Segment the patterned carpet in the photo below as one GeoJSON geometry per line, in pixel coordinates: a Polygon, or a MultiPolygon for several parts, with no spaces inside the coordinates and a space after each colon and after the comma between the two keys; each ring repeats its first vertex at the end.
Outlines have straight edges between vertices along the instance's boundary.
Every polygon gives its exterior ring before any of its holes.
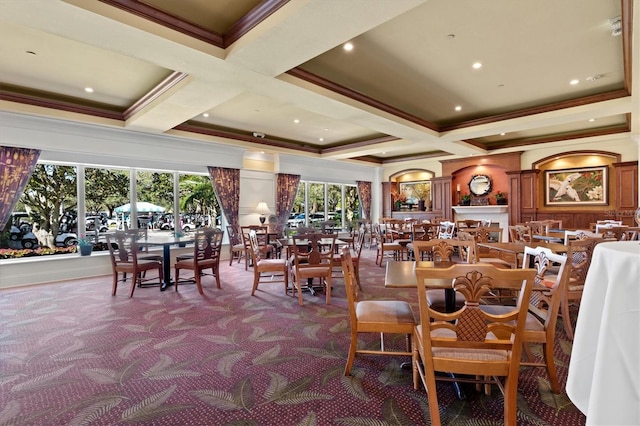
{"type": "MultiPolygon", "coordinates": [[[[131,300],[126,287],[119,288],[117,296],[111,297],[111,276],[0,291],[0,425],[104,425],[127,424],[174,425],[430,425],[425,391],[413,391],[410,371],[399,368],[409,358],[372,356],[356,358],[352,377],[344,378],[343,372],[349,341],[349,327],[342,279],[334,280],[331,305],[325,305],[324,295],[304,294],[305,306],[300,308],[296,299],[284,295],[282,284],[262,285],[254,298],[250,296],[252,272],[245,272],[243,263],[221,265],[222,289],[216,289],[212,277],[204,278],[205,297],[199,295],[194,285],[181,285],[178,291],[159,292],[158,287],[138,288],[131,300]]],[[[519,384],[518,425],[583,425],[586,419],[565,396],[551,394],[544,369],[522,368],[519,384]]],[[[464,386],[466,399],[459,400],[449,383],[441,382],[438,393],[443,424],[472,425],[502,425],[502,396],[496,387],[490,397],[464,386]]],[[[399,298],[413,302],[415,291],[384,289],[384,269],[374,265],[375,251],[363,250],[361,272],[364,298],[399,298]]],[[[565,384],[571,343],[567,341],[560,326],[556,355],[561,384],[565,384]]],[[[403,337],[387,339],[388,344],[403,345],[403,337]]],[[[377,337],[361,341],[362,345],[376,345],[377,337]]]]}

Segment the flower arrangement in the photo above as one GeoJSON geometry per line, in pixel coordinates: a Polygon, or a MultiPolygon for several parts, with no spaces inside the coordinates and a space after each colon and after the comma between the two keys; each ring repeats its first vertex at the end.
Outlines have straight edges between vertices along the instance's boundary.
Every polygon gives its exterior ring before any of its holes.
{"type": "Polygon", "coordinates": [[[497,191],[495,195],[496,203],[499,204],[506,204],[506,194],[500,191],[497,191]]]}
{"type": "Polygon", "coordinates": [[[460,204],[463,205],[470,205],[471,199],[471,194],[463,194],[460,199],[460,204]]]}

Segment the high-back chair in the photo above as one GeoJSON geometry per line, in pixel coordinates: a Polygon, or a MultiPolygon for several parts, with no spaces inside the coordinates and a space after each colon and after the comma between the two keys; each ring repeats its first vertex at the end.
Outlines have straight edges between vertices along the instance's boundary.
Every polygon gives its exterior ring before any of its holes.
{"type": "Polygon", "coordinates": [[[519,225],[512,225],[508,226],[509,238],[511,242],[517,242],[532,243],[532,232],[530,226],[523,225],[517,224],[519,225]]]}
{"type": "MultiPolygon", "coordinates": [[[[502,228],[487,227],[481,226],[481,227],[470,229],[466,232],[474,236],[476,243],[502,242],[502,228]]],[[[500,253],[485,247],[476,246],[476,255],[479,262],[491,263],[500,267],[510,267],[513,263],[506,260],[500,257],[500,253]]]]}
{"type": "Polygon", "coordinates": [[[460,377],[437,376],[435,372],[442,372],[475,376],[479,380],[467,380],[482,383],[497,383],[504,395],[504,424],[516,426],[517,386],[523,337],[527,311],[527,305],[536,274],[535,269],[501,269],[489,264],[456,264],[446,269],[416,267],[417,288],[420,322],[414,329],[413,346],[413,375],[414,389],[418,389],[420,381],[426,389],[432,425],[440,425],[440,413],[437,395],[436,380],[468,381],[460,377]],[[442,282],[451,282],[456,291],[464,294],[466,301],[462,308],[452,313],[441,313],[430,308],[426,298],[426,290],[431,286],[441,287],[442,282]],[[494,315],[484,312],[479,305],[484,295],[502,288],[519,293],[516,303],[507,315],[494,315]],[[504,377],[504,383],[497,378],[504,377]]]}
{"type": "Polygon", "coordinates": [[[226,226],[229,242],[229,265],[231,266],[234,259],[237,259],[238,264],[242,258],[246,259],[247,253],[246,248],[244,244],[236,226],[228,225],[226,226]]]}
{"type": "Polygon", "coordinates": [[[403,256],[402,252],[406,249],[398,242],[387,241],[385,237],[382,233],[380,225],[377,223],[373,225],[373,235],[375,239],[377,252],[376,255],[376,264],[382,267],[385,257],[392,256],[394,260],[401,260],[403,256]]]}
{"type": "Polygon", "coordinates": [[[258,237],[256,231],[250,231],[249,237],[250,241],[250,249],[249,253],[252,259],[254,278],[251,295],[254,296],[259,284],[262,283],[284,283],[284,291],[286,295],[288,291],[289,267],[289,263],[288,259],[263,259],[263,252],[259,243],[258,237]],[[268,274],[268,277],[263,274],[268,274]]]}
{"type": "Polygon", "coordinates": [[[257,233],[260,249],[263,253],[263,257],[269,257],[274,253],[274,248],[268,242],[268,226],[264,225],[250,225],[241,227],[241,236],[245,251],[245,270],[248,270],[249,262],[250,240],[249,236],[251,231],[253,231],[257,233]]]}
{"type": "Polygon", "coordinates": [[[175,290],[178,291],[179,277],[180,270],[184,269],[193,271],[198,291],[201,295],[204,294],[201,282],[205,270],[211,269],[211,275],[215,277],[217,288],[221,288],[219,271],[219,267],[223,235],[223,231],[216,228],[201,228],[196,231],[195,236],[194,249],[192,258],[187,259],[176,262],[174,266],[175,272],[175,290]]]}
{"type": "Polygon", "coordinates": [[[567,261],[569,272],[568,281],[565,293],[561,303],[561,313],[565,330],[569,338],[573,340],[573,329],[569,307],[570,303],[577,302],[581,299],[587,274],[590,266],[593,253],[596,245],[604,240],[600,238],[585,238],[587,239],[570,241],[567,245],[567,261]]]}
{"type": "Polygon", "coordinates": [[[564,245],[568,245],[570,241],[577,240],[583,240],[587,238],[601,238],[604,236],[601,234],[585,230],[576,230],[574,231],[566,230],[565,233],[564,245]]]}
{"type": "Polygon", "coordinates": [[[318,278],[320,282],[320,286],[324,288],[326,295],[326,303],[330,305],[331,299],[331,289],[335,242],[336,238],[335,234],[308,233],[310,234],[299,234],[292,236],[293,242],[293,256],[292,277],[294,293],[298,291],[299,304],[303,306],[302,291],[302,282],[307,281],[308,290],[313,291],[312,279],[318,278]]]}
{"type": "Polygon", "coordinates": [[[439,222],[439,226],[437,236],[438,239],[449,239],[454,237],[455,233],[456,227],[454,222],[447,221],[439,222]]]}
{"type": "Polygon", "coordinates": [[[416,324],[415,318],[411,306],[408,302],[393,300],[371,300],[359,301],[358,287],[355,281],[355,269],[349,248],[344,246],[341,250],[342,265],[348,306],[351,331],[350,347],[344,374],[349,376],[356,354],[397,355],[412,356],[410,343],[413,330],[416,324]],[[385,350],[384,333],[393,334],[405,334],[407,338],[407,346],[405,350],[385,350]],[[380,349],[362,348],[358,349],[358,333],[378,333],[380,337],[380,349]]]}
{"type": "Polygon", "coordinates": [[[163,269],[161,260],[147,260],[139,259],[140,249],[137,242],[139,231],[135,230],[117,231],[113,234],[107,234],[106,238],[109,249],[112,267],[113,277],[112,295],[115,296],[119,280],[124,282],[128,279],[126,274],[130,274],[129,278],[131,282],[129,297],[133,296],[136,285],[140,286],[145,282],[152,280],[152,278],[147,279],[143,277],[145,271],[157,269],[158,273],[159,283],[161,286],[163,279],[163,269]],[[119,279],[119,273],[122,273],[122,280],[119,279]]]}
{"type": "MultiPolygon", "coordinates": [[[[560,306],[567,284],[569,270],[566,266],[567,258],[546,248],[538,247],[525,247],[522,268],[526,269],[532,267],[537,271],[530,299],[523,340],[527,361],[521,361],[522,366],[546,367],[553,393],[560,393],[560,388],[554,358],[555,332],[560,306]],[[536,362],[529,347],[530,343],[541,344],[544,362],[536,362]]],[[[512,307],[499,305],[481,305],[483,311],[495,314],[502,314],[509,311],[512,307]]]]}

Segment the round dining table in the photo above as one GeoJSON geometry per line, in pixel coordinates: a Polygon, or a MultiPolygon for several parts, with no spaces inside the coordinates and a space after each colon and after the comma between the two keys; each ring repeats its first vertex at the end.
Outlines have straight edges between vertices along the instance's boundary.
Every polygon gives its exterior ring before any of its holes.
{"type": "Polygon", "coordinates": [[[587,425],[640,425],[640,241],[618,241],[601,243],[595,247],[590,268],[587,275],[579,310],[566,387],[567,394],[576,407],[585,414],[587,425]]]}

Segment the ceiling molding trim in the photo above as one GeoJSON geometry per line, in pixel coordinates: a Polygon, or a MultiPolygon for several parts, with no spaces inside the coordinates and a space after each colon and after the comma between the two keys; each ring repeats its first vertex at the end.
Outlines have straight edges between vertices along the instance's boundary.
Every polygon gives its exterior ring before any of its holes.
{"type": "Polygon", "coordinates": [[[156,99],[190,75],[185,73],[174,71],[173,73],[137,101],[126,110],[123,115],[124,119],[127,120],[150,104],[156,99]]]}
{"type": "Polygon", "coordinates": [[[267,0],[257,6],[233,24],[229,30],[223,35],[224,43],[224,48],[228,47],[238,40],[256,26],[289,2],[291,0],[267,0]]]}
{"type": "Polygon", "coordinates": [[[323,78],[297,67],[286,72],[287,74],[316,85],[364,104],[427,128],[433,131],[440,131],[437,125],[405,112],[356,91],[323,78]]]}
{"type": "Polygon", "coordinates": [[[356,142],[337,145],[332,146],[327,148],[321,149],[321,154],[326,154],[339,152],[355,148],[360,148],[377,144],[382,143],[396,141],[401,139],[394,136],[385,136],[382,137],[366,140],[356,142]]]}
{"type": "Polygon", "coordinates": [[[466,121],[442,126],[440,131],[447,132],[464,128],[489,124],[501,121],[513,119],[565,109],[596,103],[622,98],[630,96],[626,89],[620,89],[614,91],[550,104],[538,106],[510,112],[466,121]]]}
{"type": "Polygon", "coordinates": [[[632,80],[632,41],[633,19],[633,0],[621,0],[622,37],[623,49],[623,59],[624,79],[625,89],[631,94],[632,80]]]}
{"type": "Polygon", "coordinates": [[[116,120],[123,121],[123,114],[120,112],[104,108],[76,104],[60,100],[49,99],[33,95],[10,92],[6,90],[0,90],[0,100],[30,105],[32,106],[81,114],[116,120]]]}
{"type": "Polygon", "coordinates": [[[101,2],[116,8],[120,9],[178,32],[224,49],[224,40],[222,35],[193,23],[185,21],[174,15],[160,10],[135,0],[98,0],[101,2]]]}
{"type": "Polygon", "coordinates": [[[302,152],[315,154],[319,154],[322,152],[319,148],[306,145],[302,145],[292,142],[282,141],[265,138],[258,138],[243,134],[215,129],[196,126],[188,124],[181,124],[172,129],[176,130],[216,137],[242,141],[256,144],[262,146],[268,146],[302,152]]]}

